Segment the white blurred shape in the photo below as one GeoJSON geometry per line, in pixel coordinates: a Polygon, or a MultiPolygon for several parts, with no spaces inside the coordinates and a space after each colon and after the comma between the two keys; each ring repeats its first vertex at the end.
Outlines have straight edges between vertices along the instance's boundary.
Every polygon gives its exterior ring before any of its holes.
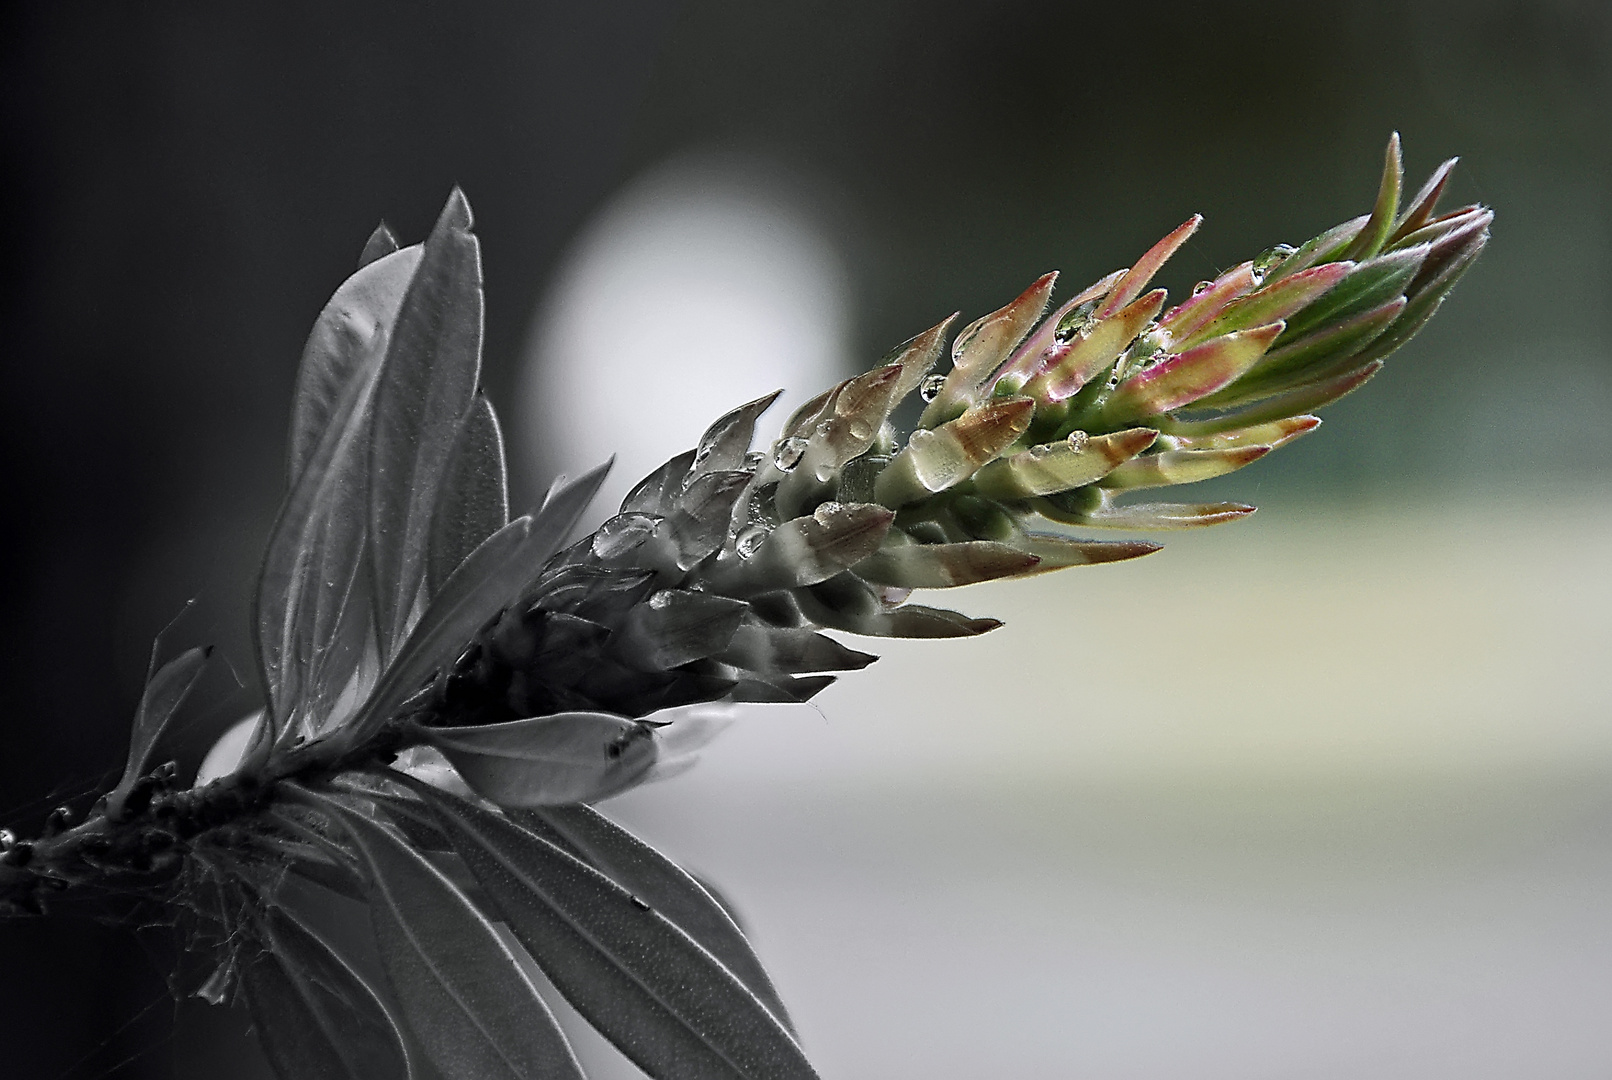
{"type": "Polygon", "coordinates": [[[673,455],[692,447],[710,421],[738,405],[781,387],[787,392],[758,425],[757,444],[769,441],[789,410],[841,377],[849,317],[847,281],[834,248],[792,195],[763,168],[743,159],[709,156],[676,159],[637,178],[604,207],[573,243],[534,325],[518,398],[520,451],[540,478],[558,471],[573,475],[616,453],[616,465],[595,509],[609,512],[633,484],[673,455]]]}

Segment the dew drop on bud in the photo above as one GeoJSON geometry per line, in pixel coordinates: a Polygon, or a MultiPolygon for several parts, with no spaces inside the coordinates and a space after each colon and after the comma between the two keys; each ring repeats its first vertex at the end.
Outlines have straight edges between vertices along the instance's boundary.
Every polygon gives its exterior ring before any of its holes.
{"type": "Polygon", "coordinates": [[[827,438],[834,433],[834,422],[831,420],[824,420],[816,426],[815,433],[819,436],[827,438]]]}
{"type": "Polygon", "coordinates": [[[873,428],[865,419],[858,418],[848,421],[848,432],[852,439],[859,442],[865,442],[871,439],[873,434],[873,428]]]}
{"type": "Polygon", "coordinates": [[[1076,453],[1081,453],[1087,448],[1090,438],[1086,431],[1078,429],[1069,433],[1067,438],[1067,442],[1071,450],[1076,453]]]}
{"type": "Polygon", "coordinates": [[[932,402],[939,396],[946,382],[946,376],[941,374],[931,374],[923,379],[920,385],[920,395],[925,402],[932,402]]]}
{"type": "Polygon", "coordinates": [[[782,471],[787,472],[795,468],[801,460],[807,447],[807,440],[797,437],[790,437],[780,441],[774,450],[773,459],[774,465],[782,471]]]}
{"type": "Polygon", "coordinates": [[[1207,280],[1202,280],[1196,283],[1192,291],[1192,295],[1196,296],[1201,294],[1209,289],[1214,285],[1213,281],[1207,280]]]}
{"type": "Polygon", "coordinates": [[[1029,451],[1030,457],[1035,460],[1040,460],[1045,458],[1052,453],[1052,446],[1045,444],[1038,444],[1031,447],[1029,451]]]}
{"type": "Polygon", "coordinates": [[[17,839],[15,833],[8,828],[0,829],[0,851],[9,851],[16,845],[17,839]]]}
{"type": "Polygon", "coordinates": [[[743,461],[742,466],[746,471],[755,472],[760,466],[765,459],[765,455],[758,451],[752,451],[745,454],[743,461]]]}
{"type": "Polygon", "coordinates": [[[915,450],[921,450],[924,445],[931,441],[934,437],[933,431],[921,428],[912,432],[908,439],[908,446],[915,450]]]}
{"type": "Polygon", "coordinates": [[[742,559],[750,559],[769,535],[769,529],[761,525],[752,525],[740,531],[735,539],[735,552],[742,559]]]}
{"type": "Polygon", "coordinates": [[[1298,250],[1289,244],[1277,244],[1261,252],[1252,262],[1252,272],[1256,284],[1260,284],[1271,271],[1279,266],[1298,250]]]}

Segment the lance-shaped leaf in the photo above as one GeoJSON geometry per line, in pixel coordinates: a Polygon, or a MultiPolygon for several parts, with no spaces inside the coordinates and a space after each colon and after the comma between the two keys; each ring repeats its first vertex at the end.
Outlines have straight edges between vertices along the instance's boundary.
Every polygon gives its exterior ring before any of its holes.
{"type": "Polygon", "coordinates": [[[1096,314],[1103,319],[1110,318],[1139,296],[1160,268],[1196,231],[1203,221],[1202,214],[1196,214],[1159,241],[1123,276],[1096,314]]]}
{"type": "Polygon", "coordinates": [[[1018,439],[1028,428],[1036,404],[1028,397],[1006,397],[981,405],[932,430],[921,428],[913,432],[906,447],[879,473],[874,486],[874,497],[882,504],[896,508],[925,499],[965,480],[1018,439]]]}
{"type": "Polygon", "coordinates": [[[804,627],[783,627],[765,626],[755,622],[745,622],[736,630],[726,650],[716,658],[722,662],[765,675],[790,674],[844,670],[858,670],[874,662],[877,656],[850,649],[833,639],[804,627]]]}
{"type": "Polygon", "coordinates": [[[502,434],[495,413],[485,396],[478,394],[460,422],[432,523],[427,570],[427,591],[433,595],[456,567],[483,541],[509,521],[505,457],[502,434]]]}
{"type": "Polygon", "coordinates": [[[1083,331],[1045,355],[1040,369],[1026,382],[1021,391],[1024,395],[1048,402],[1062,401],[1076,393],[1098,372],[1109,366],[1159,312],[1167,295],[1166,290],[1160,289],[1146,294],[1113,315],[1094,322],[1083,331]]]}
{"type": "Polygon", "coordinates": [[[844,573],[815,585],[795,591],[794,598],[805,617],[820,626],[870,636],[904,638],[948,638],[973,636],[993,630],[1002,625],[999,620],[969,617],[958,612],[912,604],[892,608],[885,604],[870,585],[854,574],[844,573]]]}
{"type": "Polygon", "coordinates": [[[719,653],[726,648],[749,606],[743,602],[710,593],[677,589],[664,589],[652,595],[646,603],[636,605],[629,614],[621,638],[623,652],[639,663],[664,670],[719,653]]]}
{"type": "Polygon", "coordinates": [[[1316,381],[1330,379],[1339,374],[1363,365],[1365,359],[1358,355],[1401,317],[1407,305],[1405,297],[1397,297],[1384,305],[1357,315],[1327,329],[1269,351],[1245,377],[1222,390],[1199,401],[1200,406],[1225,408],[1268,397],[1316,381]]]}
{"type": "Polygon", "coordinates": [[[1398,212],[1403,178],[1399,132],[1392,132],[1385,153],[1384,169],[1377,198],[1367,222],[1343,256],[1344,259],[1357,261],[1371,257],[1381,250],[1393,231],[1398,212]]]}
{"type": "Polygon", "coordinates": [[[1161,549],[1161,545],[1144,541],[1103,541],[1079,540],[1055,534],[1031,531],[1025,533],[1021,541],[1026,551],[1036,556],[1040,563],[1029,573],[1038,574],[1080,565],[1094,565],[1143,557],[1161,549]]]}
{"type": "Polygon", "coordinates": [[[422,256],[418,244],[367,263],[340,286],[319,315],[303,349],[293,396],[287,460],[288,483],[295,486],[360,371],[372,369],[381,362],[399,306],[422,256]]]}
{"type": "Polygon", "coordinates": [[[507,924],[556,987],[577,1010],[631,1060],[652,1077],[776,1079],[816,1077],[785,1026],[719,960],[653,906],[553,844],[502,817],[423,785],[411,785],[433,810],[459,852],[498,907],[507,924]]]}
{"type": "Polygon", "coordinates": [[[752,480],[752,474],[742,470],[707,472],[692,481],[676,502],[676,506],[664,529],[664,534],[673,541],[676,550],[675,565],[682,570],[690,569],[720,548],[727,539],[734,506],[752,480]]]}
{"type": "Polygon", "coordinates": [[[633,786],[655,762],[656,752],[653,737],[642,725],[613,714],[594,712],[568,712],[495,724],[442,728],[418,727],[414,732],[444,754],[467,784],[480,795],[501,806],[524,807],[597,801],[633,786]]]}
{"type": "Polygon", "coordinates": [[[511,817],[540,836],[562,840],[587,862],[677,926],[733,974],[783,1025],[791,1026],[785,1008],[762,965],[739,926],[722,904],[698,881],[671,860],[590,807],[578,805],[513,811],[511,817]]]}
{"type": "Polygon", "coordinates": [[[426,243],[420,263],[399,308],[376,393],[370,464],[369,544],[376,616],[383,658],[391,656],[400,642],[425,577],[433,517],[461,421],[472,404],[479,378],[483,312],[480,254],[463,194],[455,189],[426,243]]]}
{"type": "Polygon", "coordinates": [[[1222,450],[1198,450],[1164,451],[1135,458],[1121,465],[1097,482],[1099,486],[1113,490],[1125,490],[1192,483],[1223,475],[1244,467],[1268,453],[1272,449],[1266,445],[1222,450]]]}
{"type": "Polygon", "coordinates": [[[1088,315],[1095,310],[1096,305],[1128,271],[1122,269],[1113,272],[1065,302],[1042,322],[1014,351],[998,372],[996,379],[1016,379],[1021,381],[1040,368],[1045,355],[1057,345],[1059,333],[1066,320],[1075,317],[1076,309],[1085,309],[1088,315]]]}
{"type": "Polygon", "coordinates": [[[1428,283],[1407,305],[1404,311],[1388,330],[1376,339],[1356,357],[1357,361],[1371,360],[1386,356],[1410,339],[1433,315],[1451,288],[1476,260],[1487,240],[1486,234],[1463,250],[1458,258],[1444,268],[1438,278],[1428,283]]]}
{"type": "Polygon", "coordinates": [[[1441,164],[1424,184],[1395,223],[1387,242],[1388,245],[1396,245],[1431,220],[1435,212],[1437,204],[1459,159],[1454,156],[1441,164]]]}
{"type": "Polygon", "coordinates": [[[1386,254],[1375,256],[1358,264],[1336,285],[1315,302],[1289,319],[1283,346],[1308,334],[1378,307],[1403,294],[1427,255],[1428,246],[1416,245],[1386,254]]]}
{"type": "Polygon", "coordinates": [[[535,518],[518,518],[484,541],[447,579],[380,678],[373,693],[350,724],[353,739],[366,735],[388,720],[395,709],[427,683],[437,670],[450,662],[478,630],[519,597],[570,530],[603,481],[610,467],[608,462],[575,481],[556,484],[535,518]]]}
{"type": "Polygon", "coordinates": [[[1225,334],[1167,359],[1124,380],[1109,394],[1100,411],[1104,424],[1117,424],[1174,410],[1206,397],[1233,383],[1256,364],[1286,327],[1282,322],[1225,334]]]}
{"type": "Polygon", "coordinates": [[[892,350],[881,362],[880,366],[899,366],[901,370],[892,399],[898,403],[919,386],[936,364],[944,348],[947,334],[959,313],[953,313],[940,323],[892,350]]]}
{"type": "Polygon", "coordinates": [[[781,389],[732,410],[711,424],[700,439],[689,467],[689,480],[710,472],[738,470],[751,444],[757,419],[782,394],[781,389]]]}
{"type": "Polygon", "coordinates": [[[672,458],[638,482],[629,492],[620,507],[622,512],[644,513],[664,516],[673,510],[676,497],[682,490],[682,483],[692,465],[696,450],[690,449],[672,458]]]}
{"type": "Polygon", "coordinates": [[[1370,214],[1364,214],[1331,228],[1300,246],[1296,252],[1284,260],[1267,275],[1266,284],[1271,283],[1314,266],[1339,259],[1351,245],[1369,220],[1370,214]]]}
{"type": "Polygon", "coordinates": [[[122,816],[122,808],[135,784],[145,772],[158,739],[199,678],[212,651],[210,647],[188,649],[161,666],[148,676],[133,723],[126,767],[118,784],[108,796],[108,813],[115,821],[122,816]]]}
{"type": "Polygon", "coordinates": [[[896,544],[888,543],[879,551],[856,565],[856,574],[871,583],[905,588],[943,588],[1020,575],[1034,568],[1040,560],[1035,556],[995,541],[975,541],[939,544],[922,544],[910,542],[896,544]]]}
{"type": "Polygon", "coordinates": [[[279,905],[265,905],[255,918],[261,950],[242,953],[238,971],[241,989],[252,1015],[258,1039],[272,1067],[283,1080],[401,1080],[413,1074],[400,1032],[375,991],[327,944],[279,905]]]}
{"type": "Polygon", "coordinates": [[[960,414],[977,402],[980,389],[1042,316],[1058,275],[1052,271],[1039,278],[1009,304],[965,327],[953,344],[953,365],[938,393],[925,408],[919,420],[919,427],[931,428],[960,414]]]}
{"type": "Polygon", "coordinates": [[[1316,416],[1299,415],[1215,433],[1181,436],[1165,436],[1173,442],[1172,449],[1221,449],[1262,445],[1275,449],[1317,428],[1322,421],[1316,416]]]}
{"type": "Polygon", "coordinates": [[[1448,269],[1455,263],[1469,261],[1487,244],[1488,231],[1493,219],[1493,212],[1481,207],[1475,207],[1447,222],[1451,227],[1448,232],[1432,240],[1426,258],[1406,289],[1408,296],[1415,297],[1430,289],[1434,282],[1445,280],[1448,269]]]}
{"type": "Polygon", "coordinates": [[[360,269],[398,250],[399,244],[388,224],[383,219],[368,238],[360,254],[358,265],[360,269]]]}
{"type": "Polygon", "coordinates": [[[1197,438],[1281,420],[1318,409],[1335,401],[1357,389],[1377,373],[1383,365],[1382,360],[1374,360],[1360,368],[1332,378],[1267,398],[1255,405],[1201,420],[1180,420],[1173,417],[1158,417],[1161,428],[1171,434],[1197,438]]]}
{"type": "Polygon", "coordinates": [[[989,498],[1005,500],[1023,499],[1067,490],[1091,483],[1148,448],[1158,435],[1154,429],[1134,428],[1089,438],[1075,437],[1055,443],[1039,445],[986,465],[974,478],[975,491],[989,498]]]}
{"type": "Polygon", "coordinates": [[[887,507],[870,504],[825,503],[810,515],[792,519],[775,528],[748,558],[735,558],[708,576],[710,589],[735,596],[810,585],[835,575],[877,551],[895,516],[887,507]]]}
{"type": "Polygon", "coordinates": [[[1176,334],[1173,348],[1180,352],[1220,334],[1275,323],[1287,319],[1313,302],[1340,282],[1356,265],[1351,262],[1333,262],[1282,279],[1227,306],[1221,314],[1197,332],[1189,335],[1176,334]]]}
{"type": "Polygon", "coordinates": [[[1051,520],[1087,528],[1110,529],[1122,531],[1172,531],[1216,525],[1240,519],[1255,512],[1256,507],[1232,502],[1197,504],[1144,503],[1121,505],[1102,504],[1093,509],[1071,510],[1059,505],[1055,497],[1036,501],[1032,506],[1051,520]]]}
{"type": "Polygon", "coordinates": [[[498,931],[453,882],[420,853],[378,823],[329,799],[318,799],[322,809],[345,828],[367,873],[370,914],[379,951],[403,1018],[413,1036],[445,1080],[584,1080],[583,1074],[553,1016],[498,931]]]}
{"type": "Polygon", "coordinates": [[[904,369],[897,365],[887,365],[847,381],[824,407],[808,435],[799,460],[780,481],[776,497],[777,512],[786,517],[793,516],[828,492],[844,465],[870,448],[881,425],[897,402],[895,395],[904,369]]]}
{"type": "Polygon", "coordinates": [[[1231,302],[1253,290],[1258,282],[1251,262],[1244,262],[1221,275],[1163,316],[1160,321],[1160,329],[1168,333],[1177,344],[1190,340],[1221,313],[1231,302]]]}
{"type": "Polygon", "coordinates": [[[329,655],[343,626],[355,623],[346,613],[365,559],[368,426],[377,368],[360,368],[349,382],[282,505],[265,550],[255,593],[252,625],[259,664],[270,707],[270,740],[286,729],[293,713],[305,704],[329,699],[351,672],[335,668],[325,672],[335,685],[321,685],[314,675],[322,657],[329,655]]]}

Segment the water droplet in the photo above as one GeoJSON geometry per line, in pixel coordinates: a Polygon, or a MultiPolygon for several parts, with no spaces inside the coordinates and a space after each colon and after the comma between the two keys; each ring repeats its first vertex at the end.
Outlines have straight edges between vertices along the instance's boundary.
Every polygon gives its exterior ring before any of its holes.
{"type": "Polygon", "coordinates": [[[1052,453],[1053,447],[1047,444],[1038,444],[1031,447],[1029,451],[1030,457],[1035,460],[1040,460],[1045,458],[1052,453]]]}
{"type": "Polygon", "coordinates": [[[750,451],[744,457],[742,466],[745,470],[753,472],[757,470],[765,459],[765,455],[758,451],[750,451]]]}
{"type": "Polygon", "coordinates": [[[865,418],[852,418],[848,423],[848,432],[852,439],[858,442],[865,442],[871,439],[874,430],[872,426],[865,418]]]}
{"type": "Polygon", "coordinates": [[[1263,251],[1253,259],[1252,271],[1256,284],[1262,283],[1265,277],[1273,270],[1279,266],[1298,250],[1289,244],[1278,244],[1263,251]]]}
{"type": "Polygon", "coordinates": [[[658,610],[664,610],[671,602],[672,598],[670,592],[666,590],[661,590],[650,597],[648,601],[648,605],[651,609],[658,610]]]}
{"type": "Polygon", "coordinates": [[[4,829],[0,829],[0,850],[8,851],[14,847],[17,841],[15,833],[8,828],[4,829]]]}
{"type": "Polygon", "coordinates": [[[813,513],[814,520],[820,525],[827,526],[833,523],[834,519],[842,515],[845,511],[844,505],[835,501],[828,501],[819,505],[813,513]]]}
{"type": "Polygon", "coordinates": [[[748,559],[754,555],[756,551],[766,539],[771,532],[767,527],[760,525],[752,525],[740,531],[735,539],[735,552],[742,559],[748,559]]]}
{"type": "Polygon", "coordinates": [[[1094,299],[1077,306],[1064,315],[1055,328],[1055,336],[1058,341],[1065,342],[1087,331],[1096,320],[1093,317],[1098,305],[1098,299],[1094,299]]]}
{"type": "Polygon", "coordinates": [[[1196,283],[1192,291],[1192,296],[1197,296],[1213,287],[1214,282],[1210,280],[1202,280],[1196,283]]]}
{"type": "Polygon", "coordinates": [[[697,450],[692,462],[692,469],[700,469],[709,459],[713,451],[712,447],[708,445],[701,445],[697,450]]]}
{"type": "Polygon", "coordinates": [[[941,374],[931,374],[922,380],[919,391],[922,398],[925,402],[932,402],[939,396],[946,382],[946,376],[941,374]]]}
{"type": "Polygon", "coordinates": [[[838,470],[832,463],[826,462],[817,466],[813,471],[814,477],[818,483],[827,483],[837,474],[838,470]]]}
{"type": "Polygon", "coordinates": [[[797,437],[790,437],[780,441],[774,449],[773,460],[775,466],[782,471],[787,472],[795,468],[801,460],[807,447],[807,440],[797,437]]]}
{"type": "Polygon", "coordinates": [[[933,430],[919,428],[912,432],[908,439],[908,446],[915,450],[921,450],[923,446],[935,438],[933,430]]]}
{"type": "Polygon", "coordinates": [[[1078,429],[1069,433],[1067,439],[1068,445],[1073,452],[1080,453],[1086,449],[1091,438],[1086,431],[1078,429]]]}
{"type": "Polygon", "coordinates": [[[818,424],[815,430],[816,435],[826,438],[830,436],[834,433],[834,422],[831,420],[825,420],[818,424]]]}

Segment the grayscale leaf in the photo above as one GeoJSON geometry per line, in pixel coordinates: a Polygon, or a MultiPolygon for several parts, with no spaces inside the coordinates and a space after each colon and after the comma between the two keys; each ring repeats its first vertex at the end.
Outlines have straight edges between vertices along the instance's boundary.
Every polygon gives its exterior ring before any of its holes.
{"type": "Polygon", "coordinates": [[[479,377],[483,308],[479,244],[468,228],[469,210],[456,188],[426,243],[419,265],[402,300],[388,345],[376,394],[370,464],[369,537],[376,617],[383,660],[392,656],[407,632],[409,619],[425,577],[432,521],[460,422],[474,399],[479,377]]]}
{"type": "Polygon", "coordinates": [[[422,247],[415,245],[367,263],[343,283],[322,310],[304,346],[294,391],[288,447],[288,484],[294,485],[309,461],[357,374],[381,363],[399,306],[421,258],[422,247]]]}
{"type": "Polygon", "coordinates": [[[412,1074],[400,1032],[375,991],[329,945],[278,906],[266,905],[257,920],[262,949],[255,953],[243,953],[239,969],[240,986],[253,1017],[255,1030],[267,1058],[282,1080],[405,1080],[412,1074]]]}
{"type": "Polygon", "coordinates": [[[417,783],[409,785],[436,811],[452,841],[496,905],[505,922],[568,1001],[634,1063],[658,1080],[733,1078],[784,1080],[812,1078],[816,1075],[787,1029],[725,965],[651,905],[560,848],[501,816],[417,783]]]}
{"type": "Polygon", "coordinates": [[[369,875],[370,913],[381,958],[403,1018],[421,1049],[447,1080],[582,1080],[583,1074],[554,1018],[495,927],[438,868],[383,826],[328,799],[321,802],[346,829],[369,875]]]}
{"type": "Polygon", "coordinates": [[[368,238],[359,258],[358,265],[360,269],[397,250],[399,246],[398,241],[387,223],[383,219],[368,238]]]}
{"type": "Polygon", "coordinates": [[[594,801],[615,794],[635,783],[657,760],[654,738],[646,727],[613,714],[594,712],[568,712],[488,725],[416,729],[452,762],[457,772],[476,793],[501,806],[528,807],[594,801]]]}
{"type": "Polygon", "coordinates": [[[271,735],[282,733],[297,706],[312,700],[327,699],[332,688],[315,685],[314,669],[339,633],[356,578],[364,563],[366,525],[365,502],[369,416],[375,388],[375,369],[370,368],[349,383],[283,505],[268,542],[257,585],[253,626],[260,666],[270,705],[271,735]]]}
{"type": "Polygon", "coordinates": [[[589,806],[576,805],[511,810],[510,817],[545,839],[559,839],[630,894],[638,897],[679,927],[727,968],[787,1027],[793,1030],[784,1005],[741,929],[721,902],[699,881],[661,853],[589,806]]]}
{"type": "Polygon", "coordinates": [[[427,568],[427,590],[432,596],[450,574],[479,544],[509,521],[504,444],[498,420],[486,397],[478,393],[459,425],[434,516],[430,538],[427,568]]]}

